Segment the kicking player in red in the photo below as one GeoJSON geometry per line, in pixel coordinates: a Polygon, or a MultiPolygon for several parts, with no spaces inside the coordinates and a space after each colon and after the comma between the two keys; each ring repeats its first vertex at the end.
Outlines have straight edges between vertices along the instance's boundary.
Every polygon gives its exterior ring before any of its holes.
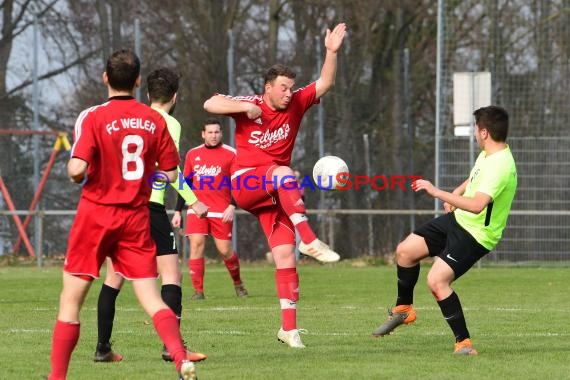
{"type": "MultiPolygon", "coordinates": [[[[134,88],[140,85],[140,61],[133,52],[123,50],[113,53],[108,60],[102,78],[108,89],[108,102],[83,110],[75,123],[75,139],[67,169],[70,180],[83,185],[75,219],[69,235],[68,249],[63,270],[63,288],[52,339],[50,380],[61,380],[66,378],[71,355],[79,338],[80,330],[79,313],[93,280],[99,277],[100,268],[107,256],[111,257],[115,271],[127,279],[132,280],[134,292],[146,313],[152,318],[156,331],[172,356],[181,379],[195,379],[195,365],[187,359],[187,353],[182,340],[176,315],[162,300],[156,286],[157,268],[154,243],[151,238],[148,205],[151,188],[149,182],[157,164],[171,182],[176,180],[179,157],[174,143],[168,132],[165,121],[159,113],[133,98],[134,88]]],[[[138,377],[133,373],[129,377],[138,377]]]]}
{"type": "Polygon", "coordinates": [[[342,44],[347,26],[342,22],[332,30],[327,30],[324,42],[326,54],[320,76],[316,81],[302,88],[294,90],[296,74],[284,65],[275,65],[266,72],[264,95],[258,95],[234,97],[216,94],[204,103],[205,110],[212,113],[231,116],[236,121],[236,140],[237,156],[232,175],[232,195],[238,205],[257,217],[268,240],[276,267],[276,284],[281,307],[282,325],[277,334],[279,340],[295,348],[304,348],[296,325],[296,306],[299,296],[299,282],[294,251],[295,245],[295,228],[299,232],[301,239],[300,252],[324,262],[334,262],[339,260],[339,255],[318,239],[309,225],[305,207],[293,171],[290,167],[291,155],[302,118],[305,112],[333,87],[336,75],[337,53],[342,44]]]}
{"type": "MultiPolygon", "coordinates": [[[[176,242],[164,203],[165,188],[164,184],[157,184],[151,193],[149,205],[151,235],[156,245],[156,256],[158,268],[162,283],[161,290],[161,296],[164,301],[176,315],[180,322],[182,313],[182,272],[180,267],[176,242]]],[[[105,280],[101,288],[98,301],[98,340],[94,358],[94,362],[114,362],[121,361],[123,357],[111,349],[110,339],[112,334],[116,306],[116,300],[124,281],[123,277],[115,273],[111,260],[107,258],[107,268],[105,280]]],[[[170,69],[161,68],[151,71],[146,80],[149,100],[151,108],[157,111],[165,119],[169,133],[178,149],[181,131],[181,125],[170,113],[175,107],[179,82],[179,75],[170,69]]],[[[171,182],[171,184],[187,202],[195,213],[200,216],[206,215],[208,207],[200,202],[186,183],[171,182]]],[[[206,359],[206,355],[188,349],[188,359],[192,361],[200,361],[206,359]]],[[[172,361],[170,354],[164,346],[162,353],[163,360],[172,361]]]]}
{"type": "MultiPolygon", "coordinates": [[[[196,300],[204,299],[204,279],[205,267],[204,251],[207,234],[211,234],[214,239],[215,244],[233,281],[237,297],[247,297],[248,293],[241,280],[239,259],[233,248],[231,239],[235,206],[231,202],[231,196],[230,171],[235,159],[235,149],[222,143],[222,134],[220,122],[215,119],[207,119],[204,124],[202,130],[202,136],[204,143],[188,151],[184,166],[184,177],[191,181],[195,193],[198,198],[209,206],[207,218],[199,219],[193,209],[189,209],[187,214],[186,233],[189,239],[191,248],[188,266],[195,292],[191,299],[196,300]]],[[[181,211],[184,206],[184,199],[179,196],[175,214],[172,220],[173,226],[179,227],[181,223],[181,211]]]]}

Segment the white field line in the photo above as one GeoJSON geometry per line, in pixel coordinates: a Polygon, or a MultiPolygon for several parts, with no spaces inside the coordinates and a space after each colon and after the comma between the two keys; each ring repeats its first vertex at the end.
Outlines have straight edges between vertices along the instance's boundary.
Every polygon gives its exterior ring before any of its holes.
{"type": "MultiPolygon", "coordinates": [[[[262,306],[258,307],[240,306],[235,306],[225,307],[221,306],[205,307],[192,307],[191,310],[194,311],[202,311],[206,312],[211,311],[217,312],[238,311],[258,311],[262,310],[273,311],[280,307],[277,301],[274,306],[262,306]]],[[[116,307],[116,311],[127,312],[142,312],[142,308],[138,307],[132,308],[116,307]]],[[[44,311],[57,311],[56,307],[51,308],[34,308],[33,311],[43,312],[44,311]]],[[[86,307],[81,310],[84,311],[95,311],[98,310],[94,307],[86,307]]]]}
{"type": "MultiPolygon", "coordinates": [[[[511,312],[526,312],[530,313],[543,312],[557,312],[570,313],[570,308],[559,308],[555,309],[504,307],[466,307],[464,306],[462,310],[469,311],[511,312]]],[[[274,306],[258,306],[254,307],[248,306],[232,306],[192,307],[192,311],[202,311],[206,312],[211,311],[223,312],[234,311],[258,311],[262,310],[273,311],[279,307],[277,301],[274,306]]],[[[124,312],[140,312],[143,310],[139,307],[131,308],[117,307],[116,310],[124,312]]],[[[39,312],[48,311],[57,311],[57,307],[43,308],[36,307],[31,310],[39,312]]],[[[346,305],[338,307],[340,309],[353,310],[362,309],[362,306],[346,305]]],[[[437,306],[429,307],[413,307],[417,310],[436,311],[440,310],[437,306]]],[[[311,305],[301,304],[298,309],[312,309],[311,305]]],[[[379,306],[374,309],[386,311],[391,307],[385,307],[379,306]]],[[[87,307],[82,310],[96,311],[96,307],[87,307]]]]}
{"type": "MultiPolygon", "coordinates": [[[[555,338],[560,337],[569,337],[570,333],[547,332],[537,333],[512,333],[502,334],[478,333],[477,336],[509,338],[510,337],[551,337],[555,338]]],[[[210,329],[203,329],[195,332],[196,334],[203,335],[215,335],[248,336],[273,335],[273,332],[265,332],[261,334],[232,329],[228,330],[220,329],[208,330],[210,329]]],[[[321,332],[313,330],[304,333],[303,335],[312,336],[349,336],[353,337],[358,336],[368,336],[369,334],[349,332],[321,332]]],[[[8,329],[5,333],[18,335],[33,334],[51,334],[53,330],[47,329],[8,329]]],[[[434,331],[418,333],[415,335],[426,336],[442,336],[449,335],[449,331],[441,329],[443,331],[434,331]]],[[[114,333],[119,334],[136,334],[136,330],[127,330],[119,329],[114,333]]]]}

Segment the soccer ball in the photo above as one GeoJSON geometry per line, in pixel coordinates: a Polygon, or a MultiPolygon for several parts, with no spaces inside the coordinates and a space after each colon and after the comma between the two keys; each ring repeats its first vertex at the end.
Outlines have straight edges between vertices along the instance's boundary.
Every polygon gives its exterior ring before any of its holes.
{"type": "Polygon", "coordinates": [[[345,161],[336,156],[324,156],[316,162],[313,168],[313,178],[317,187],[323,190],[339,189],[343,187],[342,179],[347,177],[349,170],[345,161]],[[339,173],[347,173],[344,175],[339,175],[339,173]],[[338,182],[340,178],[341,183],[338,182]]]}

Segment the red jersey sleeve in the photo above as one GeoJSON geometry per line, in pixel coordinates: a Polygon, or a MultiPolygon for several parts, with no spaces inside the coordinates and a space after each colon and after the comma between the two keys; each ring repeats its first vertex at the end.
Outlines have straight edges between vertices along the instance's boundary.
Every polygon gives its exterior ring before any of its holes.
{"type": "Polygon", "coordinates": [[[306,86],[298,89],[294,93],[296,96],[293,97],[294,100],[298,101],[302,109],[305,111],[313,105],[321,103],[320,101],[316,96],[316,81],[306,86]]]}
{"type": "Polygon", "coordinates": [[[74,131],[74,142],[71,153],[71,157],[79,158],[89,163],[91,162],[96,148],[95,139],[93,133],[93,117],[91,113],[92,108],[85,110],[81,113],[76,121],[74,131]]]}
{"type": "MultiPolygon", "coordinates": [[[[188,178],[192,171],[193,161],[193,149],[190,149],[187,153],[185,159],[183,173],[185,178],[188,178]]],[[[192,181],[192,178],[189,180],[192,181]]]]}

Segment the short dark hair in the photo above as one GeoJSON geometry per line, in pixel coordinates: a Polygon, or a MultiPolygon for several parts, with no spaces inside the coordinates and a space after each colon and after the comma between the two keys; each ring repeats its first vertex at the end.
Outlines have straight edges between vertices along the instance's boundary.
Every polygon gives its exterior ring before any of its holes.
{"type": "Polygon", "coordinates": [[[275,64],[267,70],[264,79],[264,84],[271,83],[279,76],[283,76],[291,79],[295,79],[296,74],[293,70],[286,66],[282,64],[275,64]]]}
{"type": "Polygon", "coordinates": [[[214,118],[207,118],[204,122],[203,124],[202,131],[206,131],[205,130],[206,125],[216,124],[220,126],[220,131],[222,128],[221,122],[218,119],[214,118]]]}
{"type": "Polygon", "coordinates": [[[481,128],[487,129],[493,140],[497,142],[505,142],[507,138],[509,126],[509,117],[507,111],[503,108],[499,106],[492,106],[483,107],[476,110],[473,114],[474,115],[476,124],[481,128]]]}
{"type": "Polygon", "coordinates": [[[110,87],[116,90],[123,91],[132,91],[140,74],[140,61],[137,55],[131,51],[122,49],[114,52],[107,61],[106,66],[106,73],[110,87]]]}
{"type": "Polygon", "coordinates": [[[159,68],[152,71],[146,78],[148,94],[151,102],[157,102],[163,104],[171,100],[178,90],[180,77],[178,73],[168,68],[159,68]]]}

